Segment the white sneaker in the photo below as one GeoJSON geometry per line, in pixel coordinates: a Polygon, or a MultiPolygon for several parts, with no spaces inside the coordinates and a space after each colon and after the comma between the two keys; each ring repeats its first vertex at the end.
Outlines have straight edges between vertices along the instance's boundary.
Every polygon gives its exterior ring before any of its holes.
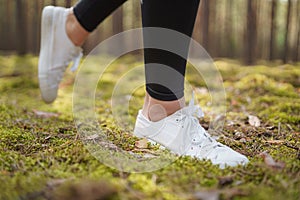
{"type": "Polygon", "coordinates": [[[194,105],[194,100],[192,99],[188,106],[182,109],[160,121],[156,122],[151,122],[144,116],[140,110],[137,118],[134,132],[134,136],[146,138],[160,144],[178,155],[186,155],[198,158],[199,159],[206,159],[223,169],[227,166],[234,166],[248,164],[248,159],[243,155],[220,143],[211,137],[199,123],[198,118],[203,116],[203,113],[199,107],[194,105]]]}
{"type": "Polygon", "coordinates": [[[58,7],[48,6],[43,9],[42,17],[41,34],[41,45],[39,59],[39,69],[38,73],[39,81],[40,88],[43,100],[47,103],[53,102],[56,98],[59,85],[65,71],[69,64],[73,61],[73,65],[72,70],[76,70],[80,62],[82,55],[82,49],[74,45],[68,37],[65,29],[67,16],[69,12],[69,9],[58,7]]]}

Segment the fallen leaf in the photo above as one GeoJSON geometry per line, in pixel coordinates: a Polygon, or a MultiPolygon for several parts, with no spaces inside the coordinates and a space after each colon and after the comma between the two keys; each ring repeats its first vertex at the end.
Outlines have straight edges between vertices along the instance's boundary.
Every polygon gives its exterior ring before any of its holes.
{"type": "Polygon", "coordinates": [[[51,136],[47,136],[44,140],[48,140],[51,139],[51,136]]]}
{"type": "Polygon", "coordinates": [[[95,134],[88,136],[82,139],[85,140],[95,140],[99,138],[99,134],[95,134]]]}
{"type": "Polygon", "coordinates": [[[219,182],[219,186],[223,186],[231,184],[233,181],[233,176],[225,176],[221,177],[218,177],[219,182]]]}
{"type": "Polygon", "coordinates": [[[242,143],[246,143],[248,141],[244,138],[241,138],[239,141],[242,143]]]}
{"type": "Polygon", "coordinates": [[[138,141],[135,142],[135,147],[139,148],[140,149],[144,149],[148,148],[148,140],[144,138],[145,139],[142,139],[138,141]]]}
{"type": "Polygon", "coordinates": [[[281,144],[282,144],[286,141],[282,140],[267,140],[269,141],[265,141],[270,144],[276,144],[274,145],[278,144],[276,145],[281,144]]]}
{"type": "Polygon", "coordinates": [[[61,185],[67,181],[69,179],[56,179],[48,181],[46,185],[48,186],[46,187],[52,188],[57,187],[61,185]]]}
{"type": "Polygon", "coordinates": [[[258,117],[253,115],[249,115],[248,117],[248,121],[251,126],[259,127],[261,123],[260,122],[259,118],[258,117]]]}
{"type": "Polygon", "coordinates": [[[155,156],[155,157],[160,155],[157,151],[153,151],[145,148],[141,149],[134,149],[133,148],[132,153],[138,152],[139,153],[143,153],[144,155],[148,154],[154,156],[155,156]]]}
{"type": "Polygon", "coordinates": [[[110,150],[117,151],[119,151],[120,150],[118,146],[117,146],[111,142],[105,141],[101,141],[97,143],[100,145],[100,146],[110,150]]]}
{"type": "Polygon", "coordinates": [[[33,110],[33,113],[37,116],[43,118],[55,118],[59,117],[60,114],[56,113],[47,112],[35,110],[33,110]]]}
{"type": "Polygon", "coordinates": [[[75,78],[71,77],[73,78],[70,78],[65,81],[59,85],[59,87],[60,89],[65,88],[69,86],[72,86],[75,81],[75,78]]]}
{"type": "Polygon", "coordinates": [[[207,88],[203,87],[197,87],[196,86],[195,91],[197,94],[202,94],[203,95],[208,94],[208,92],[207,88]]]}
{"type": "Polygon", "coordinates": [[[270,126],[266,127],[266,129],[273,130],[277,127],[274,126],[270,126]]]}
{"type": "Polygon", "coordinates": [[[222,191],[222,197],[224,197],[224,199],[236,199],[233,197],[241,196],[245,196],[249,194],[245,191],[238,188],[233,188],[226,190],[222,191]]]}
{"type": "Polygon", "coordinates": [[[245,134],[241,132],[238,131],[233,134],[236,136],[236,139],[240,139],[245,137],[245,134]]]}
{"type": "Polygon", "coordinates": [[[200,200],[219,200],[220,193],[216,190],[211,190],[213,191],[205,191],[197,192],[193,195],[195,199],[200,200]]]}
{"type": "Polygon", "coordinates": [[[11,173],[9,171],[3,170],[1,172],[0,170],[0,174],[3,175],[9,175],[11,173]]]}
{"type": "Polygon", "coordinates": [[[217,115],[215,118],[215,119],[211,124],[212,129],[221,129],[219,128],[223,127],[226,117],[227,116],[220,114],[222,115],[217,115]]]}
{"type": "Polygon", "coordinates": [[[238,102],[236,100],[232,100],[231,103],[232,106],[238,105],[238,102]]]}
{"type": "Polygon", "coordinates": [[[117,191],[116,190],[111,184],[105,181],[83,180],[79,182],[70,180],[60,180],[54,181],[54,185],[50,185],[53,184],[53,183],[48,184],[43,193],[46,198],[44,199],[74,199],[78,200],[97,199],[111,199],[116,196],[115,195],[117,191]]]}
{"type": "Polygon", "coordinates": [[[283,169],[285,167],[285,163],[280,161],[275,161],[267,152],[263,152],[259,154],[264,160],[265,164],[270,167],[276,169],[283,169]]]}

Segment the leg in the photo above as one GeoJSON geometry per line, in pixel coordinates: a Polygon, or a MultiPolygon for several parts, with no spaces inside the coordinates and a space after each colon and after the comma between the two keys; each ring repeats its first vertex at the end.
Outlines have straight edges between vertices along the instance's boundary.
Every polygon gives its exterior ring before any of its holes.
{"type": "Polygon", "coordinates": [[[75,45],[80,46],[83,44],[89,33],[96,29],[99,24],[117,8],[128,0],[113,0],[115,1],[107,0],[81,0],[74,8],[68,17],[67,21],[66,28],[68,35],[75,45]]]}
{"type": "MultiPolygon", "coordinates": [[[[157,49],[144,49],[145,60],[146,86],[147,96],[143,110],[143,114],[153,121],[157,121],[167,116],[172,114],[184,106],[184,79],[186,63],[186,60],[176,54],[157,49]],[[170,80],[163,81],[167,84],[163,85],[159,83],[162,78],[170,80]],[[165,68],[161,64],[172,68],[172,70],[165,68]]],[[[144,0],[142,4],[142,9],[143,27],[158,27],[170,29],[184,34],[191,37],[199,5],[199,0],[191,0],[187,1],[179,0],[144,0]]],[[[173,41],[184,51],[185,57],[187,57],[189,46],[189,41],[173,41]]],[[[144,40],[145,46],[155,42],[158,39],[144,32],[144,40]]]]}
{"type": "Polygon", "coordinates": [[[39,62],[39,84],[43,100],[47,103],[53,102],[56,98],[59,84],[67,67],[68,67],[69,63],[73,61],[73,68],[76,69],[82,55],[82,50],[80,47],[83,43],[91,31],[92,31],[112,12],[118,7],[123,4],[126,0],[82,0],[72,9],[67,9],[59,7],[48,6],[44,8],[42,18],[42,25],[41,44],[39,62]]]}
{"type": "MultiPolygon", "coordinates": [[[[193,101],[186,107],[182,108],[184,105],[184,80],[186,60],[168,51],[150,48],[144,50],[145,60],[146,84],[146,89],[147,93],[142,111],[138,113],[134,134],[139,137],[145,137],[162,145],[173,152],[180,155],[186,155],[202,159],[208,159],[214,164],[219,165],[222,169],[226,166],[234,166],[247,163],[248,159],[244,156],[224,145],[219,143],[209,135],[203,127],[199,123],[198,118],[203,114],[199,108],[195,106],[193,101]]],[[[199,3],[199,0],[144,0],[142,5],[143,27],[158,27],[167,28],[191,36],[199,3]]],[[[159,43],[161,34],[149,34],[144,29],[144,44],[147,46],[152,43],[159,43]]],[[[186,59],[190,41],[179,40],[170,42],[179,47],[178,51],[185,54],[186,59]]]]}

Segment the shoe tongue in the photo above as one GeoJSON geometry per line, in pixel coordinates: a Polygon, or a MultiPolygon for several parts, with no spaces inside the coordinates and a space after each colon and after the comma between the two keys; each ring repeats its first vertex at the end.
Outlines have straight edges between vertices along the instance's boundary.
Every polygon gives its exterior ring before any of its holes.
{"type": "Polygon", "coordinates": [[[183,115],[193,116],[194,117],[199,118],[204,117],[204,114],[202,110],[199,106],[193,105],[190,104],[189,106],[185,107],[184,108],[180,110],[183,115]]]}

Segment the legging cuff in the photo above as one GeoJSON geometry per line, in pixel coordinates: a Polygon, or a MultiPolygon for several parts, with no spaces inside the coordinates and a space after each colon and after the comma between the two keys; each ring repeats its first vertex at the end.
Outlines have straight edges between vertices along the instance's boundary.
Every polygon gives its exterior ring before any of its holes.
{"type": "Polygon", "coordinates": [[[184,97],[184,89],[181,90],[177,92],[168,94],[164,93],[161,93],[156,91],[152,89],[147,85],[146,86],[146,90],[147,92],[152,98],[163,101],[172,101],[180,99],[183,97],[184,97]]]}
{"type": "Polygon", "coordinates": [[[74,7],[73,11],[76,18],[80,25],[87,31],[91,33],[96,27],[88,26],[88,24],[84,22],[82,15],[78,14],[80,13],[77,8],[78,7],[74,7]]]}
{"type": "Polygon", "coordinates": [[[74,7],[73,11],[76,18],[81,25],[86,31],[91,32],[96,29],[99,24],[116,9],[125,2],[127,1],[125,0],[82,0],[74,7]]]}

